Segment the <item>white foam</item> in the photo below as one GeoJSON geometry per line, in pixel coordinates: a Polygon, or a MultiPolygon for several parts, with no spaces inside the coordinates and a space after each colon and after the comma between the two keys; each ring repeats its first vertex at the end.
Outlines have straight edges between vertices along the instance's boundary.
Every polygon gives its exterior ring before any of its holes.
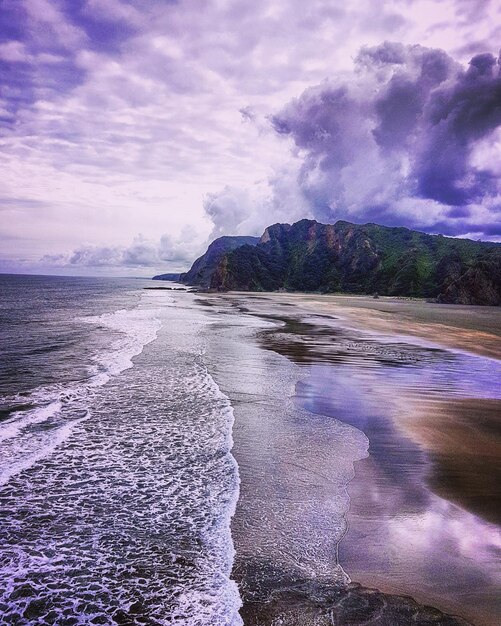
{"type": "MultiPolygon", "coordinates": [[[[145,309],[137,308],[130,310],[122,309],[112,313],[108,313],[98,316],[80,317],[80,321],[103,327],[122,334],[114,343],[111,350],[95,355],[94,360],[107,375],[116,375],[133,366],[132,358],[140,354],[145,346],[156,338],[161,323],[157,316],[159,312],[158,309],[145,309]]],[[[102,375],[93,381],[94,385],[104,384],[102,375]]]]}
{"type": "Polygon", "coordinates": [[[4,399],[4,404],[22,403],[32,405],[30,409],[13,413],[11,417],[0,424],[0,485],[4,485],[11,478],[47,456],[70,435],[75,425],[89,416],[88,400],[90,395],[99,387],[105,384],[114,376],[133,366],[133,358],[141,353],[145,345],[155,340],[161,325],[158,315],[158,309],[141,308],[141,302],[138,307],[130,310],[124,309],[97,316],[82,317],[78,321],[109,329],[116,335],[110,345],[101,352],[96,353],[89,364],[89,377],[80,383],[58,384],[39,387],[26,394],[18,395],[4,399]]]}
{"type": "Polygon", "coordinates": [[[24,428],[33,424],[44,422],[51,417],[60,411],[63,403],[59,400],[54,400],[47,405],[36,409],[24,412],[20,411],[14,413],[11,418],[3,422],[0,432],[0,442],[17,436],[24,428]]]}
{"type": "MultiPolygon", "coordinates": [[[[235,513],[240,494],[240,481],[239,468],[236,459],[231,453],[234,443],[232,432],[235,420],[233,407],[229,398],[220,388],[216,381],[209,373],[204,362],[208,384],[213,388],[215,395],[224,400],[226,407],[227,420],[226,425],[226,444],[230,460],[236,480],[236,485],[226,510],[222,525],[222,529],[224,533],[223,541],[226,552],[226,569],[224,573],[226,581],[225,589],[226,593],[226,607],[230,606],[230,612],[225,615],[223,624],[230,626],[243,626],[243,621],[239,613],[242,602],[236,582],[230,579],[231,572],[235,556],[235,549],[231,532],[231,521],[235,513]]],[[[205,622],[194,622],[188,621],[185,626],[202,626],[205,622]]],[[[221,606],[224,603],[221,598],[221,606]]]]}
{"type": "MultiPolygon", "coordinates": [[[[230,527],[239,493],[238,467],[232,453],[233,408],[206,368],[200,333],[208,321],[198,313],[190,314],[178,306],[164,308],[157,316],[167,320],[166,331],[151,349],[151,359],[135,366],[126,389],[115,373],[132,366],[133,359],[147,341],[153,340],[160,325],[154,310],[123,311],[81,320],[98,326],[110,346],[93,357],[93,373],[79,397],[61,401],[60,413],[48,418],[48,423],[80,406],[92,407],[92,418],[82,417],[67,446],[60,446],[70,433],[62,429],[51,439],[51,443],[20,459],[27,468],[44,454],[52,456],[40,463],[40,470],[25,475],[3,491],[5,508],[10,507],[9,526],[5,530],[11,590],[3,594],[11,615],[23,615],[27,599],[10,596],[24,581],[47,580],[53,586],[71,580],[68,573],[76,566],[83,571],[74,589],[50,594],[53,608],[66,616],[76,613],[74,602],[86,589],[94,594],[93,609],[78,610],[79,624],[90,623],[94,616],[110,615],[117,607],[128,614],[139,597],[146,614],[159,625],[202,626],[242,626],[238,612],[241,602],[236,583],[231,578],[234,550],[230,527]],[[44,519],[48,485],[53,503],[50,523],[44,519]],[[25,489],[30,493],[27,512],[18,508],[25,489]],[[32,534],[23,532],[23,528],[36,528],[32,534]],[[99,386],[111,378],[108,385],[99,391],[99,386]]],[[[78,420],[64,423],[71,432],[78,420]]]]}
{"type": "Polygon", "coordinates": [[[57,429],[46,443],[39,449],[31,454],[29,454],[20,460],[2,469],[0,473],[0,486],[4,485],[14,476],[31,467],[40,460],[50,455],[71,433],[75,425],[87,418],[88,414],[85,417],[63,425],[57,429]]]}

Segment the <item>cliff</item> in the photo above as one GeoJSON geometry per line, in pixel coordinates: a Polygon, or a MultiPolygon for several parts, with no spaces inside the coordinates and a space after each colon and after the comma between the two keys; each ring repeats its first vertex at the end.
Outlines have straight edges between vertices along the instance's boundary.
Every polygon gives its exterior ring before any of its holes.
{"type": "Polygon", "coordinates": [[[211,275],[209,286],[216,289],[263,291],[283,289],[298,291],[341,292],[436,298],[441,302],[501,305],[501,244],[449,238],[438,235],[431,235],[403,228],[392,228],[372,224],[358,225],[339,220],[335,225],[325,225],[312,220],[302,220],[294,224],[276,224],[267,228],[257,245],[244,245],[221,255],[211,275]]]}
{"type": "Polygon", "coordinates": [[[198,285],[204,287],[210,286],[212,276],[224,256],[228,253],[243,245],[253,246],[259,242],[259,238],[247,236],[223,236],[213,241],[209,246],[205,254],[198,258],[193,264],[189,271],[180,275],[179,281],[189,285],[198,285]]]}

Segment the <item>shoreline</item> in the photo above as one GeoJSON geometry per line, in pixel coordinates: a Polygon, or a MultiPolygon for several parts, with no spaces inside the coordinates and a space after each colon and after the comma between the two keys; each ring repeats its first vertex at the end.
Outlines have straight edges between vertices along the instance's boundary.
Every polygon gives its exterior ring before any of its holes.
{"type": "MultiPolygon", "coordinates": [[[[501,339],[501,333],[483,307],[476,315],[483,314],[485,319],[476,327],[469,322],[468,328],[462,328],[461,319],[463,312],[454,307],[459,314],[452,318],[449,311],[448,328],[460,329],[451,343],[451,335],[443,332],[443,325],[429,320],[422,308],[438,306],[419,302],[416,322],[412,322],[411,308],[416,302],[405,301],[403,310],[400,301],[392,303],[369,299],[358,300],[356,308],[351,298],[335,308],[332,300],[325,302],[323,296],[312,297],[294,294],[231,294],[204,294],[203,306],[211,307],[223,302],[243,314],[282,323],[282,327],[263,330],[258,335],[261,347],[278,353],[318,374],[321,368],[347,368],[347,355],[331,347],[339,344],[358,359],[357,349],[379,363],[395,361],[398,366],[409,367],[414,355],[405,353],[400,344],[403,333],[397,321],[403,317],[404,324],[408,341],[414,337],[423,339],[417,341],[418,361],[422,356],[421,351],[434,357],[434,350],[441,357],[440,343],[462,352],[466,347],[465,336],[475,343],[475,353],[491,357],[501,339]],[[356,340],[349,343],[343,335],[353,330],[362,331],[367,320],[369,329],[364,342],[356,340]],[[394,307],[395,311],[379,311],[372,320],[367,313],[374,301],[378,309],[394,307]],[[377,338],[385,348],[381,355],[374,346],[377,338]],[[392,338],[395,345],[387,348],[392,338]],[[438,347],[429,346],[430,340],[438,347]]],[[[336,615],[337,623],[355,623],[356,613],[350,613],[352,606],[358,606],[371,624],[406,623],[392,621],[398,618],[391,611],[403,610],[406,603],[411,602],[417,624],[465,624],[464,617],[479,626],[495,624],[482,614],[482,610],[461,610],[461,605],[434,592],[430,587],[421,589],[416,578],[405,584],[378,570],[377,555],[363,555],[347,548],[356,544],[356,532],[373,532],[375,520],[370,520],[367,527],[367,513],[356,509],[356,500],[364,496],[363,491],[368,482],[360,477],[363,467],[374,460],[370,458],[356,461],[355,476],[348,485],[351,501],[346,516],[350,527],[340,543],[340,563],[351,578],[362,584],[351,584],[342,591],[339,585],[329,586],[305,580],[286,581],[270,590],[269,598],[254,602],[243,594],[244,604],[242,611],[245,624],[270,624],[280,614],[287,624],[322,624],[323,614],[336,615]],[[364,561],[372,559],[372,569],[364,570],[364,561]],[[401,595],[412,596],[413,600],[401,599],[401,595]],[[451,614],[462,615],[464,618],[451,618],[451,614]],[[425,608],[431,604],[441,610],[425,608]]],[[[433,464],[428,450],[424,458],[421,451],[427,442],[411,432],[414,422],[410,418],[407,424],[401,425],[390,438],[411,441],[417,452],[412,452],[417,460],[414,464],[430,470],[433,464]]],[[[460,499],[454,500],[450,487],[446,482],[442,484],[443,493],[451,501],[461,503],[460,499]]],[[[317,414],[325,416],[330,414],[329,407],[323,404],[317,414]]],[[[423,475],[414,478],[422,492],[422,483],[429,479],[423,475]]],[[[359,424],[353,424],[368,435],[373,447],[375,438],[359,424]]],[[[300,404],[313,414],[312,408],[296,397],[300,404]]],[[[337,406],[333,416],[344,421],[337,406]]],[[[392,517],[384,514],[381,522],[388,524],[392,517]]],[[[380,558],[384,559],[384,541],[378,546],[383,548],[380,558]]],[[[499,403],[492,409],[499,412],[499,403]]],[[[312,394],[318,398],[318,388],[312,394]]],[[[456,568],[459,561],[451,564],[456,568]]],[[[383,429],[388,429],[388,420],[383,429]]],[[[443,451],[437,450],[436,457],[443,451]]]]}
{"type": "Polygon", "coordinates": [[[251,302],[265,299],[279,306],[294,307],[302,313],[340,320],[345,327],[373,332],[380,336],[386,334],[391,337],[397,335],[414,337],[453,349],[501,360],[501,307],[429,303],[424,300],[382,296],[377,299],[362,295],[336,295],[324,294],[260,292],[229,292],[218,296],[229,300],[247,299],[251,302]],[[394,333],[397,325],[400,332],[394,333]]]}
{"type": "Polygon", "coordinates": [[[307,580],[276,589],[261,601],[244,601],[240,613],[245,626],[331,626],[335,624],[341,626],[356,626],[360,624],[371,626],[468,626],[474,626],[459,616],[444,613],[432,606],[420,603],[410,596],[385,593],[379,589],[364,587],[358,583],[349,583],[344,586],[325,583],[320,584],[307,580]]]}

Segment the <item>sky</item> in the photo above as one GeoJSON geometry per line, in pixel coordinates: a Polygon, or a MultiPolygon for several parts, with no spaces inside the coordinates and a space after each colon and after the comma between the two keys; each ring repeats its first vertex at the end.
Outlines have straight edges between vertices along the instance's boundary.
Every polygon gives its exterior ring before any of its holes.
{"type": "Polygon", "coordinates": [[[144,276],[187,269],[212,239],[223,234],[260,235],[268,224],[310,218],[329,223],[342,219],[359,223],[373,222],[459,237],[501,241],[501,3],[497,0],[237,0],[0,0],[0,272],[144,276]]]}

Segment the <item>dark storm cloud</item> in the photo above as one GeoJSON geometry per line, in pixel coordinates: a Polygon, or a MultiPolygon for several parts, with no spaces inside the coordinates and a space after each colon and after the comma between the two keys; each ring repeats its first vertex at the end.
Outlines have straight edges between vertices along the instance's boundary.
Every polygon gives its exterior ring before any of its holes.
{"type": "Polygon", "coordinates": [[[465,235],[469,238],[483,240],[499,240],[501,237],[501,223],[493,223],[473,222],[470,220],[461,219],[452,221],[447,220],[438,221],[433,224],[433,232],[442,234],[453,237],[457,236],[460,237],[465,235]]]}
{"type": "Polygon", "coordinates": [[[356,74],[352,80],[330,81],[309,89],[270,119],[277,134],[291,136],[302,162],[297,178],[301,192],[309,199],[318,218],[353,216],[360,220],[371,220],[432,229],[439,223],[430,216],[430,207],[443,218],[449,232],[468,232],[468,216],[475,218],[468,207],[490,203],[499,193],[499,178],[493,164],[480,166],[472,162],[472,154],[482,140],[488,140],[501,124],[501,80],[499,62],[491,53],[476,55],[465,70],[442,50],[384,42],[381,46],[362,49],[356,60],[356,74]],[[411,200],[417,201],[412,209],[411,200]]]}
{"type": "Polygon", "coordinates": [[[496,176],[487,169],[477,169],[470,166],[469,161],[471,150],[475,143],[501,125],[501,80],[498,63],[492,54],[480,54],[473,58],[467,71],[459,74],[453,83],[433,92],[426,105],[423,118],[423,129],[425,133],[416,164],[415,172],[418,180],[418,192],[424,197],[432,198],[447,204],[467,204],[496,194],[496,176]]]}
{"type": "Polygon", "coordinates": [[[379,48],[363,51],[358,58],[366,67],[369,59],[379,65],[402,66],[391,77],[379,96],[375,98],[374,107],[378,123],[373,132],[376,141],[382,148],[399,150],[408,145],[413,138],[413,132],[418,123],[431,91],[450,77],[457,70],[456,66],[446,53],[440,50],[428,50],[417,46],[412,50],[410,63],[415,66],[413,72],[406,71],[406,49],[400,44],[385,44],[379,48]]]}

